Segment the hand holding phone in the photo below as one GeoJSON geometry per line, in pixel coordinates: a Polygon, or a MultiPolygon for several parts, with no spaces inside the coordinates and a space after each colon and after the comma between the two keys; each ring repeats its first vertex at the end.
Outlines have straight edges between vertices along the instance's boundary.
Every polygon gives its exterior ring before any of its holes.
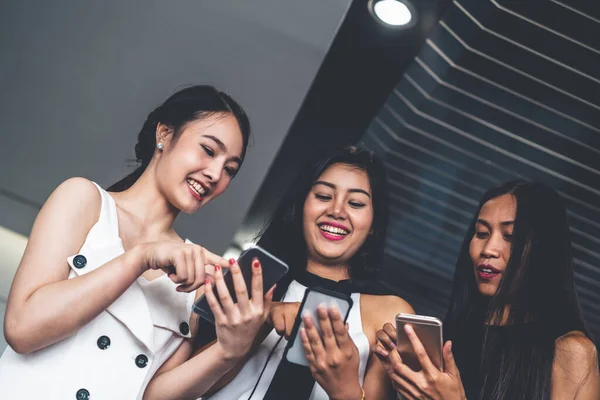
{"type": "Polygon", "coordinates": [[[442,322],[437,318],[425,316],[408,314],[397,314],[396,319],[396,329],[388,322],[377,334],[378,339],[377,354],[393,384],[394,389],[400,394],[409,393],[416,398],[465,399],[465,391],[452,352],[451,341],[442,346],[442,322]],[[394,333],[396,337],[396,347],[392,344],[394,333]]]}
{"type": "Polygon", "coordinates": [[[441,371],[443,371],[443,346],[442,323],[438,318],[418,315],[400,313],[396,317],[396,344],[403,363],[415,371],[420,371],[422,368],[411,342],[405,331],[405,326],[409,325],[413,329],[419,340],[422,344],[433,365],[441,371]]]}
{"type": "Polygon", "coordinates": [[[295,325],[287,345],[284,356],[289,362],[300,365],[309,366],[301,340],[299,333],[300,328],[305,327],[301,317],[304,315],[309,315],[317,326],[317,331],[321,332],[317,315],[317,309],[320,304],[324,305],[328,308],[333,305],[337,306],[345,323],[353,303],[352,299],[348,296],[318,288],[307,289],[299,310],[295,325]]]}
{"type": "Polygon", "coordinates": [[[263,297],[262,270],[260,262],[254,259],[251,271],[252,275],[251,286],[246,286],[240,267],[236,262],[229,267],[238,301],[234,302],[224,281],[223,269],[215,267],[214,285],[206,282],[205,294],[207,301],[214,315],[215,321],[215,329],[217,338],[216,349],[220,349],[221,357],[227,360],[236,361],[248,353],[259,330],[263,327],[269,311],[274,289],[272,287],[263,297]]]}
{"type": "MultiPolygon", "coordinates": [[[[258,259],[262,265],[263,296],[274,285],[288,272],[289,268],[285,263],[270,253],[258,246],[256,246],[247,250],[240,255],[238,262],[246,287],[251,287],[252,273],[252,263],[254,259],[258,259]]],[[[201,317],[215,324],[213,311],[212,311],[204,294],[196,302],[193,307],[193,311],[201,317]]],[[[234,303],[238,303],[234,288],[232,275],[229,270],[223,272],[224,282],[231,297],[234,303]]],[[[220,305],[221,303],[220,298],[216,297],[220,305]]],[[[253,294],[249,291],[250,299],[253,294]]]]}

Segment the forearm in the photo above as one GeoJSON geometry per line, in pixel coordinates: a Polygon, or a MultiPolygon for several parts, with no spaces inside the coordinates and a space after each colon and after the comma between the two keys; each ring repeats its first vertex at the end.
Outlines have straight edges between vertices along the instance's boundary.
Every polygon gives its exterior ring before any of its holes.
{"type": "Polygon", "coordinates": [[[273,329],[273,328],[270,324],[266,323],[258,334],[255,340],[251,350],[247,355],[237,362],[235,366],[228,371],[208,390],[206,394],[211,394],[216,392],[227,385],[237,376],[248,360],[254,353],[268,335],[273,329]]]}
{"type": "Polygon", "coordinates": [[[28,353],[46,347],[67,337],[88,323],[108,307],[127,290],[140,275],[142,271],[140,251],[136,248],[114,259],[90,273],[81,276],[52,283],[39,288],[17,307],[9,303],[5,322],[8,341],[15,350],[21,353],[28,353]]]}
{"type": "Polygon", "coordinates": [[[148,400],[192,399],[195,400],[204,394],[218,382],[220,378],[233,368],[240,360],[229,360],[224,357],[219,346],[212,345],[201,353],[197,355],[180,365],[153,378],[146,390],[143,399],[148,400]]]}

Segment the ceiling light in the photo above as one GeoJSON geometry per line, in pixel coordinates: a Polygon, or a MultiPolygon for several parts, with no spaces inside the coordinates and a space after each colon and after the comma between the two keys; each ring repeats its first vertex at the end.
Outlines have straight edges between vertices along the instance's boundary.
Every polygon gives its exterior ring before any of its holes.
{"type": "Polygon", "coordinates": [[[369,9],[379,20],[390,26],[397,27],[406,27],[414,25],[416,17],[414,8],[407,0],[371,0],[369,3],[369,9]]]}

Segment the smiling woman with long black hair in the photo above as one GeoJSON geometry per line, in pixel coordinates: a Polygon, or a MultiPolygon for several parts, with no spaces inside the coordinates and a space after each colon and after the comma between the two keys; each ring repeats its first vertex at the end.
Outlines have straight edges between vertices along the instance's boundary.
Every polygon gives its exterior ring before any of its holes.
{"type": "MultiPolygon", "coordinates": [[[[423,370],[415,373],[402,363],[397,351],[391,351],[392,341],[396,337],[394,327],[387,325],[379,332],[380,346],[378,351],[397,390],[407,398],[449,399],[537,400],[554,399],[600,399],[600,386],[597,353],[584,322],[575,289],[572,262],[572,247],[566,209],[558,193],[546,185],[516,180],[489,190],[484,196],[466,235],[457,261],[450,304],[444,327],[446,338],[452,341],[444,346],[445,372],[439,371],[429,363],[426,354],[422,359],[423,370]]],[[[407,334],[418,349],[420,344],[413,331],[407,334]]]]}

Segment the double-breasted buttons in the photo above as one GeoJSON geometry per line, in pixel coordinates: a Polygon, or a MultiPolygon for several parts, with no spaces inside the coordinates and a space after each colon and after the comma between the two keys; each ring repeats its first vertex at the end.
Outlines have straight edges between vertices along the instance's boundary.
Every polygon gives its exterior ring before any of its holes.
{"type": "Polygon", "coordinates": [[[76,399],[79,400],[89,400],[90,398],[90,392],[87,390],[83,388],[81,389],[79,389],[76,393],[76,399]]]}
{"type": "Polygon", "coordinates": [[[189,324],[186,322],[182,322],[179,327],[181,334],[186,335],[189,333],[190,329],[189,324]]]}
{"type": "Polygon", "coordinates": [[[135,364],[140,368],[144,368],[147,366],[148,362],[148,358],[146,355],[142,354],[141,354],[137,356],[135,360],[135,364]]]}
{"type": "Polygon", "coordinates": [[[97,343],[98,348],[99,348],[102,350],[108,349],[111,343],[111,341],[109,337],[104,335],[98,338],[97,343]]]}
{"type": "Polygon", "coordinates": [[[81,255],[76,255],[73,259],[73,266],[79,269],[83,268],[87,265],[87,261],[86,257],[80,254],[81,255]]]}

